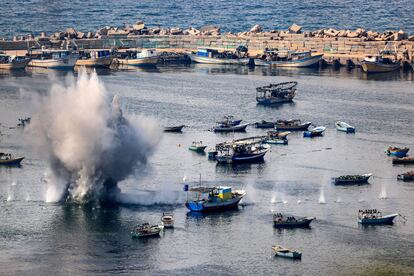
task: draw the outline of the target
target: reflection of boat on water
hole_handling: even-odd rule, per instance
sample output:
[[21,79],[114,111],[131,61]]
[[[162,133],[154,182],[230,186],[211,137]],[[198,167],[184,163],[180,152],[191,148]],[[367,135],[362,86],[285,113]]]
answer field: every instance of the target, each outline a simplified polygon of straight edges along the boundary
[[390,156],[394,156],[399,158],[406,157],[407,154],[409,150],[409,148],[400,148],[392,146],[389,146],[387,150],[386,149],[386,154]]
[[30,61],[30,59],[25,57],[14,56],[2,54],[0,54],[0,70],[12,70],[23,69],[27,66]]
[[256,93],[256,100],[258,104],[262,104],[267,105],[282,103],[287,102],[291,102],[295,96],[296,90],[297,82],[293,81],[294,82],[286,82],[274,84],[269,85],[256,88],[257,92]]
[[276,129],[279,131],[300,131],[307,130],[312,123],[313,122],[309,122],[301,123],[301,120],[297,119],[292,119],[290,120],[278,120],[276,123]]
[[215,158],[218,163],[229,164],[234,163],[238,163],[259,162],[264,160],[264,157],[271,147],[265,144],[262,144],[263,140],[263,136],[259,136],[257,137],[252,137],[235,140],[228,142],[220,143],[216,145],[216,149],[217,153]]
[[313,137],[322,136],[324,132],[326,129],[327,128],[323,126],[319,126],[307,131],[304,132],[304,137],[312,138]]
[[162,225],[151,225],[148,223],[144,223],[144,224],[136,226],[131,232],[131,236],[134,238],[141,238],[154,236],[158,236],[160,233],[164,228],[164,226]]
[[273,215],[273,224],[275,228],[294,228],[309,227],[311,222],[316,219],[314,218],[316,217],[303,217],[285,216],[280,213],[278,213]]
[[270,50],[265,50],[261,58],[255,59],[254,62],[256,66],[261,66],[284,67],[309,67],[318,65],[320,60],[322,59],[323,54],[312,55],[311,51],[301,52],[292,51]]
[[23,157],[14,157],[10,154],[4,153],[0,153],[0,165],[7,166],[19,166],[22,161],[25,158]]
[[184,189],[188,193],[189,191],[195,193],[195,200],[187,200],[185,205],[190,211],[199,212],[204,212],[221,211],[230,209],[237,208],[238,205],[241,199],[245,196],[245,192],[241,190],[235,190],[233,191],[231,187],[225,187],[221,186],[215,187],[193,187],[189,189],[185,184]]
[[345,122],[340,121],[336,121],[338,122],[335,122],[335,125],[338,131],[340,131],[348,133],[355,133],[355,127],[352,126]]
[[247,51],[248,51],[247,47],[243,46],[238,46],[235,52],[228,51],[220,52],[218,50],[207,48],[199,48],[196,54],[189,54],[189,56],[193,62],[199,63],[212,64],[240,65],[248,65],[250,60],[247,56]]
[[358,214],[358,223],[365,225],[386,224],[393,224],[393,222],[394,218],[398,216],[400,214],[395,214],[385,215],[385,216],[379,211],[375,209],[372,209],[368,210],[360,210]]
[[155,49],[143,49],[140,51],[132,50],[128,50],[124,52],[119,52],[118,51],[117,56],[114,60],[114,63],[121,65],[136,66],[156,66],[159,60],[159,56]]
[[373,175],[370,173],[369,174],[357,175],[345,175],[334,178],[334,184],[337,185],[348,185],[359,184],[368,183],[368,179]]
[[110,50],[104,49],[95,49],[93,50],[83,50],[79,51],[79,58],[76,62],[75,66],[96,67],[108,67],[112,64],[113,56]]
[[277,246],[272,246],[272,249],[276,256],[295,259],[301,259],[302,255],[302,253],[297,251],[291,250],[287,248],[283,247],[279,245],[275,245]]
[[68,50],[41,50],[39,51],[31,51],[29,54],[31,60],[28,65],[30,67],[37,67],[55,69],[73,69],[78,58],[78,54],[73,53]]

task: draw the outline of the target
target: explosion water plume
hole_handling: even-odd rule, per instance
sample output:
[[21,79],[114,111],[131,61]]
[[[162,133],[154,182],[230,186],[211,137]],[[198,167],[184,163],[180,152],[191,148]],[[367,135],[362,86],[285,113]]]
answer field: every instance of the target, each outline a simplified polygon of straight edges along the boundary
[[69,85],[53,84],[47,96],[40,98],[35,108],[36,111],[26,132],[27,139],[41,157],[48,162],[48,170],[45,180],[47,187],[46,202],[54,202],[64,200],[69,200],[77,202],[116,200],[119,190],[117,183],[125,179],[147,163],[147,159],[154,149],[159,139],[158,130],[153,127],[151,123],[145,124],[137,118],[124,115],[120,107],[119,99],[116,95],[111,102],[105,89],[95,71],[89,75],[82,69],[78,78]]

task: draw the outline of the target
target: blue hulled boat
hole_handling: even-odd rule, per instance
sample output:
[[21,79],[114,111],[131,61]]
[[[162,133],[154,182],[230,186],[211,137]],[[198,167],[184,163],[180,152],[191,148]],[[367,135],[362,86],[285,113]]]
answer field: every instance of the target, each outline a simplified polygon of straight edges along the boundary
[[249,163],[260,162],[264,160],[265,154],[269,151],[271,147],[265,144],[262,144],[263,140],[262,136],[258,137],[252,137],[241,139],[231,141],[217,144],[216,147],[217,155],[215,157],[218,163],[226,164],[239,163]]
[[316,127],[308,131],[305,131],[304,133],[304,137],[308,137],[310,138],[318,136],[322,136],[324,131],[326,130],[326,127],[322,126],[317,126],[319,127]]
[[386,149],[386,154],[390,156],[394,156],[400,158],[406,157],[407,154],[409,150],[409,148],[400,148],[392,146],[389,146],[387,150]]
[[359,223],[363,225],[368,225],[389,224],[393,224],[393,219],[399,215],[398,213],[387,215],[384,216],[380,211],[373,209],[370,210],[360,210],[358,216],[358,223]]
[[0,153],[0,167],[1,165],[6,166],[20,166],[20,164],[24,158],[25,157],[14,157],[10,154],[4,153]]

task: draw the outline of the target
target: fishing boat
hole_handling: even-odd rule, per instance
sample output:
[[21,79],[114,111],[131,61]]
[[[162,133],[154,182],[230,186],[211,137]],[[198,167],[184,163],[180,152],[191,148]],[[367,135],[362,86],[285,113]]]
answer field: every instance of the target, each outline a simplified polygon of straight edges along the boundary
[[92,50],[85,50],[79,51],[79,58],[76,62],[75,65],[77,66],[94,67],[108,67],[111,65],[113,58],[112,52],[110,50],[106,49],[96,49]]
[[173,228],[174,226],[174,218],[172,213],[163,213],[162,217],[161,218],[162,223],[165,229],[166,228]]
[[274,128],[276,123],[276,122],[262,120],[261,122],[257,122],[254,124],[256,128]]
[[322,58],[323,54],[319,54],[313,55],[311,51],[300,52],[294,51],[282,51],[277,49],[275,50],[265,50],[263,55],[259,58],[253,60],[256,66],[286,67],[306,67],[317,66]]
[[308,130],[309,126],[313,123],[311,122],[309,122],[301,123],[301,120],[297,119],[293,119],[289,120],[278,120],[276,123],[276,130],[281,131],[301,131]]
[[234,116],[230,115],[226,115],[228,116],[224,116],[220,121],[217,121],[217,125],[235,126],[240,125],[240,123],[244,120],[240,119],[235,119]]
[[282,103],[291,102],[295,96],[296,91],[296,87],[298,83],[294,81],[290,82],[285,82],[273,84],[256,88],[256,100],[258,104],[267,105],[279,104]]
[[370,209],[366,210],[359,210],[358,217],[358,223],[365,225],[387,224],[393,224],[393,219],[399,215],[398,213],[388,215],[384,215],[379,211],[375,209]]
[[406,182],[410,181],[414,181],[414,171],[410,171],[402,174],[399,174],[397,177],[398,180],[406,181]]
[[23,69],[27,66],[30,61],[30,59],[25,57],[14,56],[2,54],[0,54],[0,70],[12,70]]
[[246,46],[238,46],[235,52],[229,51],[220,52],[217,50],[209,48],[199,48],[196,53],[189,54],[190,59],[194,62],[198,63],[211,64],[234,65],[249,65],[250,59],[247,54],[248,50]]
[[272,246],[272,249],[275,254],[275,256],[278,256],[288,258],[297,259],[301,259],[302,255],[302,253],[300,252],[291,250],[287,248],[283,247],[279,245],[274,245],[276,246]]
[[68,50],[42,50],[39,52],[35,52],[31,51],[29,55],[31,59],[28,65],[30,67],[37,67],[55,69],[73,69],[78,59],[79,55]]
[[0,167],[1,165],[6,166],[19,166],[24,158],[25,157],[14,157],[10,154],[6,153],[0,153]]
[[334,178],[333,178],[335,186],[336,185],[346,185],[361,184],[368,183],[368,179],[373,175],[370,173],[366,174],[358,175],[345,175]]
[[280,213],[278,213],[273,215],[273,224],[275,228],[302,228],[309,227],[311,222],[317,218],[313,217],[303,217],[285,216]]
[[160,233],[164,228],[164,226],[162,225],[150,225],[149,223],[145,223],[135,227],[131,232],[131,236],[134,238],[141,238],[154,236],[158,236]]
[[114,61],[115,63],[120,65],[135,66],[156,66],[159,60],[159,55],[156,51],[155,49],[142,49],[141,51],[133,50],[128,50],[124,52],[118,52],[117,55],[116,59]]
[[392,156],[398,157],[399,158],[406,157],[407,154],[409,150],[409,148],[400,148],[392,146],[389,146],[386,151],[385,151],[387,155]]
[[307,131],[305,131],[303,136],[305,137],[312,138],[318,136],[322,136],[324,132],[326,129],[327,128],[323,126],[319,126]]
[[412,156],[406,156],[408,157],[397,158],[393,158],[392,163],[393,164],[414,164],[414,157]]
[[180,125],[178,126],[174,126],[164,127],[164,132],[182,132],[182,129],[186,126],[184,125]]
[[367,73],[381,73],[394,71],[399,69],[400,67],[400,62],[398,61],[394,61],[389,58],[387,58],[380,54],[381,55],[372,55],[365,57],[364,61],[361,62],[361,66],[363,71]]
[[192,141],[192,145],[189,148],[189,150],[194,151],[200,153],[204,153],[205,149],[208,146],[203,145],[202,141],[196,142],[195,140],[193,143]]
[[268,131],[263,143],[270,144],[278,144],[287,145],[288,143],[287,135],[291,133],[292,132],[287,131],[283,132],[275,131]]
[[249,124],[240,124],[236,125],[226,124],[220,124],[212,129],[214,130],[212,131],[217,132],[244,132]]
[[221,164],[244,163],[249,163],[260,162],[264,160],[265,154],[269,151],[271,147],[265,144],[262,144],[263,140],[262,136],[258,137],[252,137],[235,140],[228,142],[220,143],[216,145],[216,152],[217,150],[216,161]]
[[345,122],[340,121],[336,121],[338,122],[335,122],[335,125],[338,131],[340,131],[348,133],[355,133],[356,128],[352,126]]
[[[237,208],[238,205],[241,199],[245,196],[245,192],[241,190],[237,190],[233,191],[231,187],[218,186],[216,187],[203,187],[203,186],[188,188],[188,185],[184,185],[184,190],[187,191],[187,200],[185,205],[190,211],[197,212],[205,212],[220,211]],[[188,191],[195,193],[195,199],[191,200],[188,199]]]

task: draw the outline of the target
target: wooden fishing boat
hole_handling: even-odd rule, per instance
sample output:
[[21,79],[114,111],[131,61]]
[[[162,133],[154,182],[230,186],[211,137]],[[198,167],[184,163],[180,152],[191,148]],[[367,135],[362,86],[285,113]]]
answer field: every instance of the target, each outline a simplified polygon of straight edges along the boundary
[[313,217],[303,217],[285,216],[280,213],[278,213],[273,215],[273,224],[275,228],[304,228],[309,227],[311,222],[317,218]]
[[323,126],[319,126],[307,131],[304,132],[304,137],[312,138],[318,136],[322,136],[324,132],[326,129],[327,128]]
[[370,173],[366,174],[358,175],[345,175],[337,177],[333,179],[335,185],[351,185],[368,183],[368,179],[373,175]]
[[371,210],[360,210],[358,214],[358,223],[359,223],[363,225],[368,225],[389,224],[393,224],[393,219],[399,215],[398,213],[387,215],[384,216],[380,211],[373,209]]
[[124,52],[118,52],[116,57],[113,62],[119,65],[138,66],[156,66],[159,60],[159,55],[156,51],[155,49],[143,49],[140,51],[132,50],[128,50]]
[[240,119],[235,119],[234,116],[230,115],[226,115],[228,116],[224,116],[221,120],[216,122],[218,125],[231,126],[235,126],[240,125],[240,123],[244,120]]
[[270,145],[262,144],[263,140],[263,137],[251,137],[218,144],[216,146],[217,155],[216,156],[216,161],[221,164],[244,163],[250,163],[259,162],[263,161],[266,153],[271,149]]
[[190,59],[194,62],[198,63],[211,64],[236,65],[248,65],[251,59],[247,57],[247,48],[243,46],[239,46],[235,52],[226,51],[224,52],[219,52],[218,50],[207,48],[199,48],[197,53],[189,54]]
[[53,69],[73,69],[79,56],[78,55],[67,50],[41,50],[40,52],[36,52],[32,51],[29,55],[31,59],[28,65],[30,67],[37,67]]
[[23,69],[27,66],[30,61],[30,59],[25,57],[13,56],[8,55],[0,54],[0,70],[12,70]]
[[409,150],[409,148],[400,148],[392,146],[389,146],[387,150],[385,151],[387,155],[392,156],[398,157],[399,158],[406,157],[407,154]]
[[20,166],[21,163],[24,158],[25,157],[14,157],[10,154],[4,153],[0,153],[0,166]]
[[350,125],[345,122],[339,121],[338,120],[335,124],[336,127],[338,131],[340,131],[348,133],[355,133],[355,127],[354,127]]
[[406,181],[406,182],[410,181],[414,181],[414,171],[410,171],[402,174],[399,174],[397,177],[398,180]]
[[178,125],[180,126],[176,126],[164,127],[164,132],[182,132],[182,129],[186,126],[184,125]]
[[297,119],[292,119],[290,120],[278,120],[276,123],[276,130],[281,131],[300,131],[307,130],[312,123],[313,122],[309,122],[301,123],[301,120]]
[[294,82],[285,82],[259,87],[256,88],[256,100],[258,104],[266,105],[270,105],[283,103],[292,101],[296,94],[296,90],[297,82],[293,81]]
[[174,226],[174,218],[172,213],[163,213],[162,217],[161,218],[162,223],[165,229],[166,228],[173,228]]
[[270,144],[278,144],[287,145],[288,143],[287,135],[291,133],[292,132],[287,131],[283,132],[275,131],[269,131],[268,130],[267,135],[264,140],[263,143]]
[[233,191],[231,187],[217,186],[219,187],[194,187],[189,189],[187,184],[184,188],[185,191],[195,193],[195,200],[187,200],[185,205],[190,211],[195,212],[205,212],[222,211],[237,208],[238,205],[241,199],[245,196],[246,192],[239,190]]
[[267,50],[261,58],[254,60],[255,65],[258,66],[284,67],[296,67],[296,68],[317,66],[322,58],[323,54],[318,54],[314,55],[309,51],[304,52],[288,51],[271,50]]
[[414,157],[412,156],[406,156],[408,157],[397,158],[393,158],[392,163],[393,164],[414,164]]
[[254,124],[256,128],[274,128],[276,123],[277,122],[274,122],[262,120],[261,122],[257,122]]
[[373,55],[367,56],[361,64],[362,70],[367,73],[381,73],[395,71],[399,69],[400,67],[400,62],[398,61],[392,61],[391,59],[387,58],[380,54],[381,55]]
[[221,124],[213,128],[213,131],[216,132],[244,132],[249,124],[230,125],[227,125]]
[[154,236],[158,236],[160,233],[164,228],[164,226],[162,225],[151,225],[148,223],[144,223],[144,224],[136,226],[131,232],[131,236],[134,238],[142,238]]
[[94,49],[92,50],[85,50],[79,51],[79,57],[75,64],[76,66],[95,67],[108,67],[112,64],[113,56],[110,50],[106,49]]
[[279,245],[276,245],[271,247],[276,256],[295,259],[301,259],[302,255],[302,253],[297,251],[291,250],[287,248],[283,247]]
[[204,153],[205,149],[208,146],[203,145],[202,142],[202,141],[197,142],[196,141],[192,142],[192,144],[189,148],[189,150],[194,151],[200,153]]

